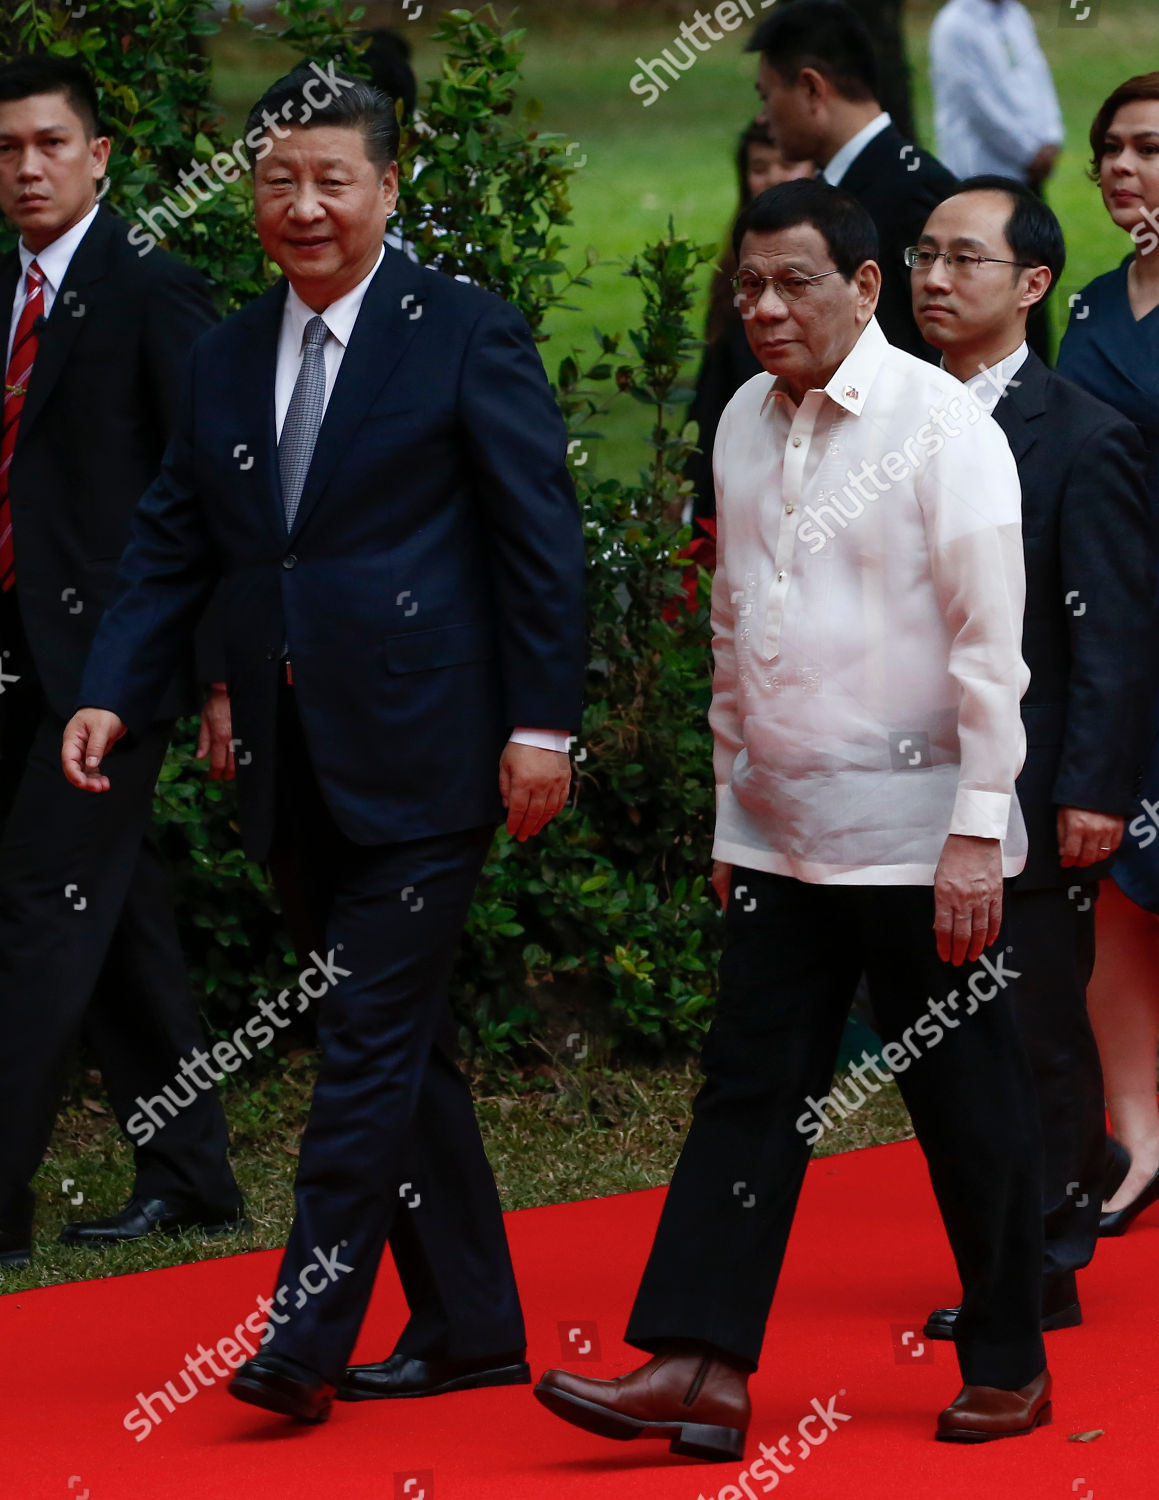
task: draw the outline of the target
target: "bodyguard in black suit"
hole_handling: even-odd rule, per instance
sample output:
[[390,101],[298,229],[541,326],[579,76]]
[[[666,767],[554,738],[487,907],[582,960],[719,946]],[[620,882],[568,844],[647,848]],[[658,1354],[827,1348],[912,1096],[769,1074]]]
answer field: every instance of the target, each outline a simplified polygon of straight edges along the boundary
[[815,160],[824,179],[855,197],[870,214],[878,231],[882,288],[876,316],[890,343],[935,362],[939,356],[923,339],[914,321],[904,250],[915,242],[933,208],[952,191],[956,178],[930,153],[902,136],[878,101],[878,64],[872,37],[863,19],[842,0],[793,0],[778,6],[758,27],[746,49],[761,54],[757,88],[764,101],[762,117],[788,160]]
[[[28,1259],[32,1216],[30,1182],[48,1143],[70,1050],[82,1029],[92,1041],[120,1126],[176,1077],[181,1059],[203,1043],[185,972],[165,871],[150,826],[152,794],[175,717],[195,707],[193,664],[184,652],[123,758],[116,796],[99,802],[65,785],[59,774],[59,744],[139,497],[154,477],[177,412],[181,368],[192,341],[216,320],[203,278],[162,251],[142,260],[128,243],[126,225],[96,201],[110,143],[96,133],[94,88],[81,66],[39,57],[0,68],[0,208],[21,234],[21,246],[0,263],[7,373],[0,467],[0,851],[0,1261],[15,1265]],[[241,1198],[226,1158],[227,1142],[221,1103],[210,1089],[135,1149],[136,1181],[129,1208],[112,1220],[67,1226],[65,1239],[98,1244],[180,1224],[225,1224],[240,1217]],[[206,718],[228,725],[222,689]]]
[[[305,69],[276,83],[256,107],[255,213],[263,245],[288,278],[196,344],[182,419],[157,483],[140,503],[112,605],[96,639],[63,755],[69,779],[96,792],[116,785],[118,745],[100,772],[107,746],[150,720],[175,658],[218,578],[224,578],[226,648],[247,848],[254,859],[269,855],[301,924],[324,934],[329,987],[318,1008],[322,1058],[296,1182],[296,1214],[261,1350],[232,1378],[232,1394],[273,1410],[321,1421],[338,1384],[350,1399],[430,1394],[471,1385],[527,1382],[525,1335],[496,1193],[465,1082],[449,1053],[447,988],[455,950],[497,821],[526,839],[564,806],[570,779],[566,737],[579,725],[584,664],[582,532],[566,463],[566,433],[525,320],[493,295],[420,267],[381,243],[397,194],[397,125],[389,99],[339,75],[326,102]],[[344,1374],[388,1239],[412,1312],[391,1358]]]
[[[1153,669],[1152,545],[1141,441],[1132,422],[1045,367],[1025,343],[1027,315],[1062,271],[1066,247],[1054,213],[1029,188],[1005,178],[972,178],[933,213],[918,243],[913,278],[914,311],[926,339],[944,350],[946,366],[988,403],[1009,441],[1021,478],[1027,590],[1023,651],[1032,679],[1021,705],[1028,749],[1017,789],[1028,831],[1029,857],[1008,898],[1014,1011],[1035,1073],[1045,1144],[1044,1330],[1082,1322],[1074,1274],[1091,1260],[1098,1232],[1105,1150],[1102,1076],[1084,999],[1094,960],[1094,907],[1098,883],[1121,839],[1141,767]],[[951,1337],[956,1309],[938,1309],[925,1330],[931,1337]]]

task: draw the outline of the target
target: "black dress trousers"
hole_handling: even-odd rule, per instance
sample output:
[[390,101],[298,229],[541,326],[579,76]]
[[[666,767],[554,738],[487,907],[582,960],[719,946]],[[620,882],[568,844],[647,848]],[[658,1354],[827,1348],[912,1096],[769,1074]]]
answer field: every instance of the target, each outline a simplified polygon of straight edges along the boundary
[[1015,1020],[1034,1076],[1044,1141],[1045,1276],[1077,1271],[1089,1263],[1097,1246],[1106,1148],[1105,1113],[1101,1063],[1086,1004],[1086,991],[1094,965],[1096,881],[1049,889],[1013,889],[1007,894],[1006,923],[1013,966],[1020,972],[1010,991]]
[[[165,865],[150,831],[153,792],[173,726],[164,721],[114,747],[106,762],[112,789],[98,796],[70,786],[60,767],[64,723],[44,699],[12,593],[0,597],[0,666],[4,673],[0,717],[0,1226],[15,1234],[28,1229],[34,1204],[29,1184],[48,1145],[73,1048],[83,1033],[91,1043],[121,1129],[140,1108],[137,1098],[152,1099],[179,1076],[179,1063],[205,1042],[188,983]],[[146,1144],[134,1144],[136,1194],[167,1199],[178,1207],[201,1202],[226,1210],[240,1207],[241,1196],[227,1158],[227,1130],[219,1097],[207,1089],[172,1117],[158,1109],[163,1124]]]
[[315,777],[294,700],[296,689],[283,685],[279,704],[276,826],[270,866],[284,898],[297,949],[316,948],[336,980],[317,1003],[321,1059],[295,1185],[295,1217],[275,1288],[268,1348],[337,1383],[349,1359],[371,1296],[384,1247],[389,1243],[411,1312],[395,1351],[420,1358],[468,1358],[524,1350],[526,1335],[496,1187],[482,1142],[469,1087],[453,1058],[455,1029],[447,994],[452,967],[478,877],[494,836],[492,825],[391,845],[356,845],[336,827]]
[[[704,1079],[627,1331],[627,1341],[650,1352],[666,1339],[703,1340],[756,1367],[813,1136],[797,1126],[829,1089],[846,1017],[861,973],[868,975],[883,1041],[906,1049],[910,1064],[895,1073],[913,1122],[962,1281],[962,1310],[954,1332],[964,1382],[1016,1389],[1032,1380],[1046,1365],[1040,1327],[1042,1247],[1041,1141],[1032,1079],[1012,1018],[1004,966],[1011,961],[1004,936],[986,953],[990,963],[955,968],[938,960],[933,929],[934,903],[932,887],[817,885],[734,867],[716,1014],[701,1060]],[[930,1000],[943,1003],[944,1027],[929,1010]],[[855,1244],[859,1225],[849,1223],[849,1243]]]

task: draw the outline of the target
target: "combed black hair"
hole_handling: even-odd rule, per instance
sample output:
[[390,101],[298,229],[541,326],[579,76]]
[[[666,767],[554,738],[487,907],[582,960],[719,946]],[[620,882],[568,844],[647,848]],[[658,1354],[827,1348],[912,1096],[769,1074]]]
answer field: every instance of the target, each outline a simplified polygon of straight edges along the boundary
[[743,239],[747,233],[772,233],[804,224],[813,225],[825,240],[834,264],[846,280],[851,280],[865,261],[878,259],[879,241],[876,227],[868,212],[855,198],[838,188],[817,179],[799,179],[769,188],[756,197],[741,213],[734,228],[733,247],[738,260]]
[[809,66],[827,78],[842,97],[854,103],[878,99],[879,69],[872,36],[864,20],[843,0],[780,0],[771,14],[760,23],[745,47],[748,52],[760,52],[787,84],[795,83],[802,69]]
[[[252,108],[246,123],[246,136],[266,128],[263,111],[289,125],[310,128],[329,125],[357,127],[362,129],[367,156],[378,169],[384,171],[397,160],[400,137],[400,130],[392,99],[364,79],[351,77],[336,70],[305,64],[298,67],[272,84]],[[303,89],[312,81],[315,85],[333,75],[342,82],[320,107]]]
[[1012,203],[1011,214],[1005,228],[1005,236],[1015,260],[1048,267],[1054,286],[1059,281],[1066,262],[1066,245],[1060,222],[1050,206],[1028,186],[1014,179],[994,174],[975,175],[958,183],[949,196],[972,192],[994,191],[1008,195]]
[[91,75],[85,67],[74,59],[58,57],[46,54],[21,56],[0,65],[0,102],[12,102],[43,94],[63,94],[72,110],[81,121],[87,139],[91,140],[100,133],[99,104],[96,88]]

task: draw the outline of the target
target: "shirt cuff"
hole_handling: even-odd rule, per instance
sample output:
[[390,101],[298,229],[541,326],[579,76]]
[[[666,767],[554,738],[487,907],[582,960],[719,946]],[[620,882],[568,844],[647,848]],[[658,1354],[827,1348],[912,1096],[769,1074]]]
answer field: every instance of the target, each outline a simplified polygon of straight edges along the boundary
[[571,736],[565,731],[554,731],[517,728],[511,734],[509,743],[523,744],[542,749],[564,753],[568,752]]
[[959,787],[949,832],[953,834],[1001,840],[1006,837],[1009,822],[1011,795],[989,792]]

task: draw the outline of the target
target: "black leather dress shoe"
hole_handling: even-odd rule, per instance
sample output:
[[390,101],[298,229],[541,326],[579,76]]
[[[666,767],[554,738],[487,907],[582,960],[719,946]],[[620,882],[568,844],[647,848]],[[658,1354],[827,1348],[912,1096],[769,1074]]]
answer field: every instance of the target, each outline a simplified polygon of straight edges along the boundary
[[428,1361],[396,1354],[378,1363],[348,1367],[338,1391],[338,1399],[349,1401],[422,1397],[491,1386],[523,1385],[531,1382],[530,1368],[520,1350],[500,1355],[473,1359],[445,1359]]
[[1099,1237],[1117,1237],[1123,1235],[1137,1216],[1159,1199],[1159,1171],[1157,1171],[1136,1197],[1121,1209],[1111,1212],[1102,1212],[1099,1224]]
[[18,1268],[29,1264],[31,1257],[31,1231],[12,1232],[0,1228],[0,1267]]
[[229,1205],[194,1204],[178,1207],[158,1198],[145,1199],[134,1197],[120,1213],[107,1218],[68,1224],[64,1226],[60,1236],[61,1243],[77,1245],[104,1245],[139,1239],[155,1232],[174,1234],[193,1228],[208,1233],[236,1232],[250,1227],[241,1202]]
[[[1082,1325],[1081,1306],[1078,1299],[1075,1274],[1070,1272],[1044,1278],[1041,1330],[1045,1332]],[[931,1313],[923,1329],[924,1335],[931,1339],[953,1340],[954,1328],[961,1307],[937,1308]]]
[[258,1353],[241,1366],[232,1377],[227,1388],[236,1399],[304,1422],[321,1423],[329,1416],[335,1389],[320,1376],[275,1353]]

